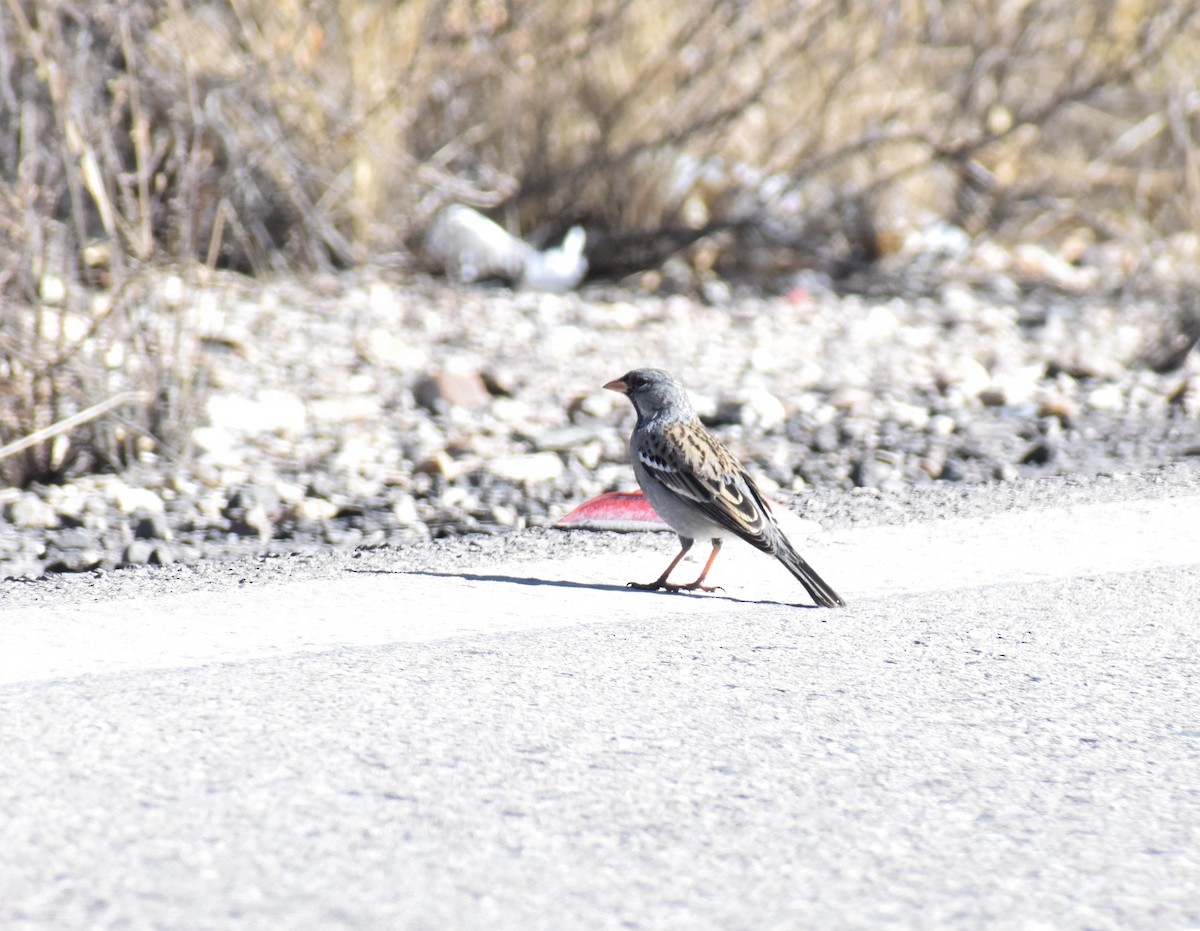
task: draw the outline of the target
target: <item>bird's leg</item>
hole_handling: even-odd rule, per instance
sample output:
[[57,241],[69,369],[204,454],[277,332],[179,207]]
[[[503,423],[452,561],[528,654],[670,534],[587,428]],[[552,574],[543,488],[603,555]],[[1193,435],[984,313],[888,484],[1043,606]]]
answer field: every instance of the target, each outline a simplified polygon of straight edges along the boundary
[[671,562],[663,573],[655,582],[647,583],[628,582],[626,586],[640,590],[655,591],[662,589],[669,591],[678,591],[682,586],[669,584],[667,580],[673,570],[689,551],[694,544],[694,540],[682,538],[680,540],[682,548],[678,554]]
[[719,538],[714,538],[712,542],[712,551],[699,577],[692,583],[675,587],[675,590],[701,590],[706,592],[725,591],[719,586],[705,586],[703,583],[715,560],[721,548],[722,542]]
[[690,591],[700,590],[705,592],[724,591],[720,586],[707,586],[703,584],[706,577],[721,548],[721,542],[719,538],[712,540],[712,551],[699,577],[693,582],[686,584],[674,584],[667,581],[672,571],[690,550],[694,541],[681,538],[682,548],[679,554],[675,557],[662,575],[656,581],[649,583],[641,583],[629,582],[628,586],[636,589],[654,591],[662,589],[669,592]]

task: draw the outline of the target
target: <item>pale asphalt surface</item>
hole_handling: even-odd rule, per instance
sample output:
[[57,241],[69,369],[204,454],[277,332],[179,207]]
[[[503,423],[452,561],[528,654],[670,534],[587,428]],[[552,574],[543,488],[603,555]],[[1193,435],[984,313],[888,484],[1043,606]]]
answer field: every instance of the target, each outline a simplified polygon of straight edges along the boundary
[[101,597],[25,588],[0,600],[7,647],[0,664],[0,928],[1200,928],[1200,501],[1193,474],[1165,492],[1140,486],[1092,505],[1063,494],[1063,508],[985,510],[980,516],[834,528],[799,542],[800,549],[852,605],[842,612],[793,607],[804,595],[781,567],[752,552],[723,554],[716,570],[727,596],[674,596],[625,591],[619,583],[659,569],[672,554],[670,537],[568,538],[525,558],[510,541],[500,555],[453,547],[417,571],[387,553],[316,574],[210,584],[156,594],[152,572]]

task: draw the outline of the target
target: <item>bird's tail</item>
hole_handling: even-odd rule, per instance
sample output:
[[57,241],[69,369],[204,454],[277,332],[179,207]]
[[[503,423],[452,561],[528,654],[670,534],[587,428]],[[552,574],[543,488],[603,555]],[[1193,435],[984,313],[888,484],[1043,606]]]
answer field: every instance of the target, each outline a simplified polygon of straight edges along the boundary
[[846,603],[812,568],[796,551],[787,539],[780,534],[776,556],[803,585],[811,597],[818,605],[828,608],[843,607]]

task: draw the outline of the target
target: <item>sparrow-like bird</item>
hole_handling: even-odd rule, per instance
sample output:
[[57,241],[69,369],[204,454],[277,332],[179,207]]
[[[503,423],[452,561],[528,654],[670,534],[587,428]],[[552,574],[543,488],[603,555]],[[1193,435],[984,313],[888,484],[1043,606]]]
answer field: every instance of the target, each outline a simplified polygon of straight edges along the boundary
[[[656,512],[679,536],[682,549],[656,581],[649,583],[629,583],[630,587],[646,590],[717,590],[703,584],[720,550],[723,538],[731,534],[776,557],[804,586],[817,605],[831,608],[845,605],[844,601],[799,555],[779,527],[764,496],[732,453],[700,422],[682,385],[665,370],[636,368],[603,387],[629,396],[638,418],[630,440],[631,459],[637,481]],[[683,585],[668,583],[667,578],[698,538],[710,538],[713,550],[696,581]]]

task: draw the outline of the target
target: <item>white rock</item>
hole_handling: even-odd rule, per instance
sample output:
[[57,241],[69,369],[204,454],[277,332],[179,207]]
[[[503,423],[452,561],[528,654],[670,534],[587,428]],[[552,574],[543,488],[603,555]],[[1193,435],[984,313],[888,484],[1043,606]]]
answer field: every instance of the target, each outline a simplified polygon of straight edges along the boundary
[[619,329],[633,329],[641,319],[641,313],[636,305],[630,302],[620,301],[607,305],[606,309],[605,320],[608,326]]
[[1093,410],[1111,412],[1118,412],[1124,409],[1125,403],[1124,393],[1118,383],[1110,383],[1097,387],[1087,394],[1087,403]]
[[862,325],[863,334],[868,338],[878,340],[885,339],[895,334],[900,327],[900,321],[896,313],[890,308],[884,305],[876,305],[871,307]]
[[402,495],[392,504],[392,511],[395,518],[401,525],[412,525],[421,522],[415,499],[410,495]]
[[787,413],[784,404],[766,389],[752,388],[741,393],[741,402],[740,421],[744,426],[751,427],[759,431],[768,431],[779,427],[786,421]]
[[491,401],[491,413],[499,420],[505,423],[521,426],[527,425],[535,419],[536,414],[532,405],[522,399],[498,397]]
[[604,447],[602,443],[598,442],[589,442],[574,448],[574,453],[577,459],[584,468],[590,471],[596,469],[602,458],[604,451]]
[[9,502],[5,510],[6,519],[13,524],[21,527],[43,529],[57,526],[59,522],[58,516],[53,507],[31,492],[26,492],[15,500]]
[[109,489],[110,498],[120,512],[124,514],[131,514],[137,511],[144,511],[152,513],[162,513],[164,509],[164,503],[157,493],[149,489],[132,487],[121,483]]
[[1013,251],[1013,270],[1019,275],[1036,279],[1047,279],[1061,287],[1070,290],[1083,291],[1095,286],[1099,278],[1099,269],[1086,266],[1077,266],[1036,244],[1020,244]]
[[1002,374],[996,379],[996,385],[1003,393],[1006,404],[1015,405],[1028,403],[1033,401],[1039,390],[1045,369],[1043,364],[1035,364],[1022,367],[1015,371]]
[[242,462],[242,448],[234,434],[222,427],[208,426],[195,428],[192,432],[192,441],[201,452],[203,460],[208,464],[217,466],[236,465]]
[[65,282],[61,276],[47,272],[40,281],[39,294],[43,304],[59,305],[64,301],[67,291]]
[[944,414],[936,414],[930,419],[929,426],[930,432],[936,436],[947,436],[953,433],[956,428],[956,421],[951,417]]
[[919,239],[920,245],[919,251],[954,258],[961,258],[967,254],[971,245],[971,238],[961,227],[945,222],[934,222],[921,231]]
[[560,477],[565,469],[559,456],[552,452],[540,452],[536,453],[496,458],[490,461],[489,470],[498,477],[510,481],[531,484],[552,481]]
[[365,347],[372,360],[400,371],[417,371],[427,368],[429,364],[429,354],[426,348],[415,343],[411,333],[405,332],[398,334],[386,327],[375,327],[366,335]]
[[970,319],[977,311],[979,307],[979,300],[974,290],[964,283],[952,281],[946,283],[941,289],[940,296],[941,302],[949,313],[955,318],[961,320]]
[[307,415],[304,403],[298,396],[287,391],[267,389],[263,391],[254,399],[231,395],[213,395],[208,399],[207,410],[212,426],[245,434],[276,433],[287,436],[299,436],[305,432],[307,425]]
[[976,359],[966,356],[961,356],[950,365],[945,373],[945,378],[949,383],[959,385],[965,394],[974,397],[989,387],[991,383],[991,376],[987,369]]
[[298,483],[284,480],[278,480],[274,482],[274,489],[279,496],[281,501],[285,503],[292,504],[302,501],[306,496],[306,490],[304,486]]
[[904,402],[896,402],[891,405],[891,413],[896,422],[902,426],[909,427],[918,430],[922,430],[928,425],[930,418],[930,412],[924,407]]
[[376,421],[383,415],[380,399],[374,395],[360,394],[315,400],[309,404],[313,421],[318,423],[333,424]]
[[398,317],[402,311],[402,305],[395,288],[388,283],[376,281],[371,283],[367,288],[366,299],[368,305],[373,313],[389,318]]
[[491,508],[491,515],[496,524],[506,527],[517,527],[520,521],[520,517],[516,509],[507,505],[496,505]]
[[338,506],[328,499],[313,497],[306,497],[292,505],[295,513],[301,519],[313,521],[324,521],[332,519],[338,513]]
[[357,475],[366,474],[377,461],[378,457],[377,450],[381,439],[373,432],[362,432],[346,436],[331,460],[332,469],[337,472]]
[[182,277],[177,274],[168,274],[162,282],[162,297],[165,303],[172,307],[179,307],[182,302],[184,291],[184,285]]

